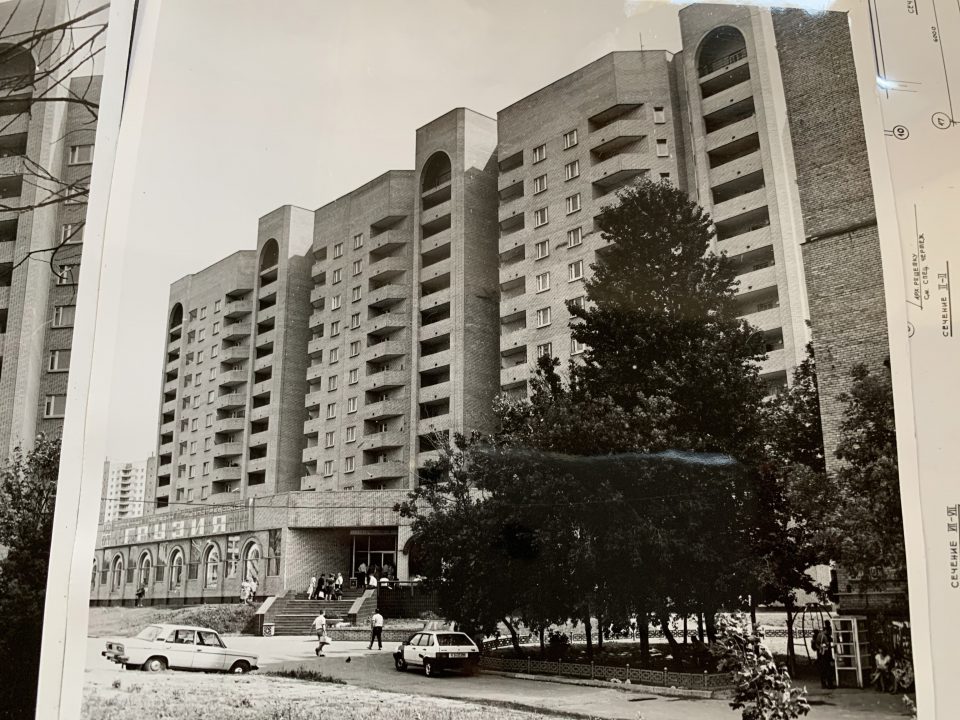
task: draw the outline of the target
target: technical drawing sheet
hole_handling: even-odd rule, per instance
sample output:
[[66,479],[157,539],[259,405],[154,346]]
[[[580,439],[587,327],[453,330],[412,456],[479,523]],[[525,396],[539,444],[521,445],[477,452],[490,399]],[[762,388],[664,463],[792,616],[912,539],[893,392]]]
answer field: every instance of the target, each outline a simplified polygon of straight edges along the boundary
[[[914,410],[927,581],[927,594],[937,718],[956,717],[960,690],[956,682],[960,643],[960,504],[960,220],[960,2],[956,0],[871,0],[869,10],[877,82],[901,243]],[[932,717],[931,707],[921,707],[920,718]]]

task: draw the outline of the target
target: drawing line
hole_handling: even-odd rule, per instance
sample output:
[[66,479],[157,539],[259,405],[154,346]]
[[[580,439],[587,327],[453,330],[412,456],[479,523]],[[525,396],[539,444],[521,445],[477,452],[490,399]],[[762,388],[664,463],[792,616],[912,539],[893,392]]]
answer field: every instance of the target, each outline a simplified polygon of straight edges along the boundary
[[952,302],[952,291],[950,277],[949,261],[946,261],[947,291],[948,310],[949,318],[949,336],[953,338],[953,325]]
[[[953,124],[955,117],[952,101],[952,96],[950,84],[950,79],[945,57],[943,46],[943,35],[940,28],[938,17],[936,0],[931,0],[933,9],[937,34],[937,43],[940,49],[941,59],[945,79],[948,102],[950,110],[950,119]],[[960,1],[957,5],[960,6]]]
[[[868,6],[871,29],[871,37],[873,45],[876,71],[878,78],[885,79],[885,66],[883,66],[882,51],[882,45],[877,43],[880,41],[879,30],[879,22],[875,5],[875,0],[871,0]],[[889,90],[884,86],[884,92],[889,100]]]

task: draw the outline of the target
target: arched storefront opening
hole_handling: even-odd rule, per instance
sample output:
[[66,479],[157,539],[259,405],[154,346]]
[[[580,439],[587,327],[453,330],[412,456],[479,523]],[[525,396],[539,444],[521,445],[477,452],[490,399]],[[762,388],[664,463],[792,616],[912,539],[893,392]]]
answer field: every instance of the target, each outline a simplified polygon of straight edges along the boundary
[[171,553],[169,566],[170,568],[170,579],[169,584],[171,590],[177,590],[182,587],[184,578],[184,558],[183,553],[178,547]]
[[261,574],[262,552],[258,542],[250,540],[244,547],[242,555],[243,561],[242,578],[242,582],[257,582],[259,585]]
[[144,551],[140,556],[138,564],[138,586],[145,586],[149,584],[151,580],[152,566],[152,559],[149,551]]
[[219,548],[215,543],[211,543],[206,549],[203,557],[204,575],[204,586],[207,588],[214,588],[218,586],[220,579],[220,569],[221,557]]
[[698,49],[698,73],[701,77],[717,71],[746,57],[746,42],[742,33],[734,27],[724,26],[713,29],[705,36]]
[[123,557],[119,554],[114,557],[112,564],[111,583],[111,591],[119,591],[123,588],[124,562]]

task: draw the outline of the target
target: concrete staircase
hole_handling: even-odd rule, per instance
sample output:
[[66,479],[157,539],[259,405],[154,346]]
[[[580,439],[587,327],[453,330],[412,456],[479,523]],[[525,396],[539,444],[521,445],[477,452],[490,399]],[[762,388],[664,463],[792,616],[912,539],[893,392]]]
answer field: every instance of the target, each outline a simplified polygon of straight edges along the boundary
[[274,635],[308,635],[314,633],[313,622],[322,610],[326,616],[328,627],[332,627],[339,622],[350,622],[356,620],[349,617],[350,611],[356,599],[362,595],[362,590],[343,590],[343,600],[308,600],[304,593],[278,598],[272,609],[270,621],[274,623]]

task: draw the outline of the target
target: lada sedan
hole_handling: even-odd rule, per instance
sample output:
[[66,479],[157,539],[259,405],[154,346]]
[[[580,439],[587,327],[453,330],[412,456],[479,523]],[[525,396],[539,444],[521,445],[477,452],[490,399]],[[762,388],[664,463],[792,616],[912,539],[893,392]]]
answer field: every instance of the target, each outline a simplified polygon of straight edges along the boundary
[[178,625],[157,624],[147,626],[133,638],[108,639],[102,656],[129,669],[140,669],[152,672],[159,672],[168,668],[195,671],[244,673],[257,669],[258,656],[228,649],[218,633],[208,628]]
[[412,666],[422,666],[426,677],[434,677],[444,670],[449,669],[472,673],[476,668],[480,658],[480,651],[472,639],[464,633],[445,631],[424,631],[415,634],[399,646],[394,654],[395,666],[398,671],[403,671]]

